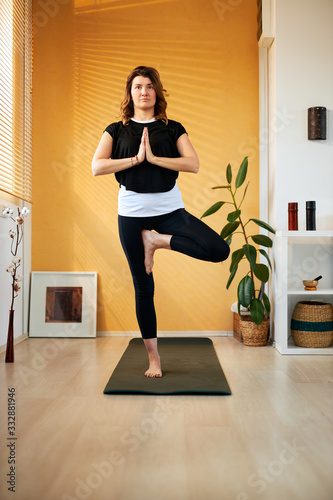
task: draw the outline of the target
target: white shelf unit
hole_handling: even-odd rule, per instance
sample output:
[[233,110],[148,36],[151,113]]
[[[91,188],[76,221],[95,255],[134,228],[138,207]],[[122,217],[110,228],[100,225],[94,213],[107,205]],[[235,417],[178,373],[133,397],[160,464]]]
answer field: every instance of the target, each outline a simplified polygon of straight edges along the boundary
[[[274,245],[275,253],[275,263],[276,267],[274,276],[275,280],[274,313],[274,345],[281,354],[308,354],[333,355],[333,346],[326,348],[305,348],[296,346],[291,337],[290,323],[293,310],[298,301],[319,301],[333,304],[333,231],[281,231],[276,234]],[[316,291],[305,291],[302,281],[308,279],[313,279],[319,275],[323,277],[319,282]]]

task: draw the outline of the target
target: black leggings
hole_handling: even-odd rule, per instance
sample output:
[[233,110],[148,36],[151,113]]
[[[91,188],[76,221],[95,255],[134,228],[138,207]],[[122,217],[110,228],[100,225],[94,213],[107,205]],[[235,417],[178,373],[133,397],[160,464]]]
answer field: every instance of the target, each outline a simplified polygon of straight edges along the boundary
[[154,282],[152,274],[147,275],[144,264],[144,249],[141,232],[143,229],[154,230],[158,233],[172,235],[170,243],[171,249],[200,260],[215,262],[220,262],[228,258],[230,250],[228,244],[214,231],[200,220],[190,214],[184,209],[180,209],[165,215],[149,217],[132,217],[118,216],[120,240],[129,264],[134,283],[136,303],[136,315],[143,339],[155,338],[157,334],[156,316],[154,304]]

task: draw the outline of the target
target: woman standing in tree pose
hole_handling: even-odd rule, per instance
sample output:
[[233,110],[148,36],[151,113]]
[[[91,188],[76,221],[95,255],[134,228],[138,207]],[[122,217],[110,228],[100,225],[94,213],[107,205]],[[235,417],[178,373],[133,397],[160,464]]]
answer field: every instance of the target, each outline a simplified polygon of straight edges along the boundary
[[148,377],[162,377],[161,365],[157,345],[157,329],[154,302],[153,259],[155,250],[163,248],[179,252],[204,261],[221,262],[227,258],[230,250],[226,242],[208,226],[185,210],[181,194],[176,182],[179,172],[197,173],[199,169],[199,160],[184,128],[180,123],[167,118],[165,93],[157,70],[151,67],[139,66],[133,70],[127,79],[124,99],[121,104],[121,121],[111,124],[105,129],[92,161],[92,170],[94,175],[114,174],[120,185],[118,201],[118,218],[120,239],[132,274],[135,291],[137,319],[149,359],[149,367],[145,374]]

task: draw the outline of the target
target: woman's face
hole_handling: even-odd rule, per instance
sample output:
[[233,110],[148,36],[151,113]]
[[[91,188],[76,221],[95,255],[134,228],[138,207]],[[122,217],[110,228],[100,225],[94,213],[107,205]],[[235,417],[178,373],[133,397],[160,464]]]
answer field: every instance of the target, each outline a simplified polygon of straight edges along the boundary
[[132,81],[131,94],[134,106],[134,108],[147,111],[154,108],[156,101],[156,93],[153,86],[152,82],[149,78],[140,76],[136,76]]

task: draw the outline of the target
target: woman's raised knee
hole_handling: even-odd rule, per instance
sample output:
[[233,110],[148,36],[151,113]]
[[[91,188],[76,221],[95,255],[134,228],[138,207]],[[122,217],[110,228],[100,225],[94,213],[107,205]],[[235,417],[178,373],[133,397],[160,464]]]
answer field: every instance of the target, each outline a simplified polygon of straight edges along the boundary
[[211,250],[211,261],[214,262],[221,262],[227,259],[230,253],[230,248],[228,244],[221,238],[217,245]]

